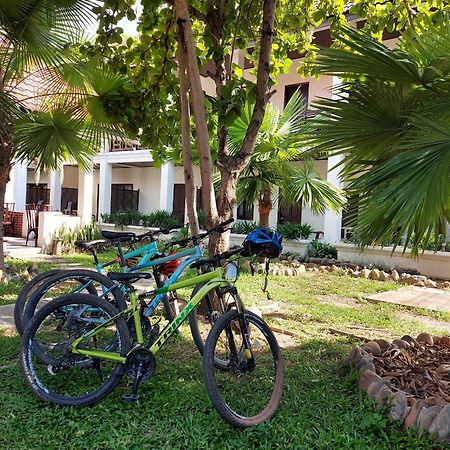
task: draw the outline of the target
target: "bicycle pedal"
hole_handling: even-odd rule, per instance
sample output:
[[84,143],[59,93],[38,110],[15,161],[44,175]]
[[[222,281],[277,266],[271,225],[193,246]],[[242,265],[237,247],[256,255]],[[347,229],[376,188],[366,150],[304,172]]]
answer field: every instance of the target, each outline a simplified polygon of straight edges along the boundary
[[132,403],[138,401],[139,397],[139,395],[134,393],[129,393],[131,394],[126,394],[122,395],[122,401],[128,403]]

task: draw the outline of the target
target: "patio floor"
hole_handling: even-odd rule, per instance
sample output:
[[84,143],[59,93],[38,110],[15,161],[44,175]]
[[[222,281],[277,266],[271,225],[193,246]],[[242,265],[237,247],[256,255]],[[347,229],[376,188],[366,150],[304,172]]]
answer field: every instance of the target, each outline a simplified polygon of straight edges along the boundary
[[7,257],[26,260],[40,261],[44,261],[57,262],[59,258],[54,256],[41,253],[41,247],[34,247],[34,239],[29,240],[26,246],[26,239],[17,237],[4,237],[4,244],[5,254]]

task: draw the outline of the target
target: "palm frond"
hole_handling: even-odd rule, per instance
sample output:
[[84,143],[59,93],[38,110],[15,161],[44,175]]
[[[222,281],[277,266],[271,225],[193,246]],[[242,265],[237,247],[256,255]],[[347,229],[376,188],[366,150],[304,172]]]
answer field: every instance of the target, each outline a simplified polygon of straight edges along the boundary
[[86,139],[86,127],[84,123],[77,119],[75,109],[70,105],[61,104],[44,111],[31,112],[16,122],[12,138],[15,148],[17,157],[22,160],[35,160],[39,168],[46,169],[57,169],[63,161],[74,161],[82,168],[86,170],[92,168],[92,159],[98,149]]
[[64,61],[66,54],[64,50],[67,44],[77,42],[80,36],[80,31],[90,26],[95,18],[92,12],[95,2],[90,0],[19,0],[11,2],[1,0],[0,7],[0,26],[3,38],[3,50],[1,54],[1,65],[3,69],[2,75],[4,80],[15,78],[19,74],[27,70],[58,65]]
[[355,30],[348,30],[347,50],[322,50],[316,68],[318,73],[343,74],[348,78],[336,91],[333,99],[323,99],[316,104],[318,115],[311,123],[309,144],[318,150],[343,154],[341,176],[349,185],[349,189],[360,197],[359,206],[353,217],[356,234],[363,245],[376,244],[394,241],[397,245],[403,240],[404,247],[411,243],[414,255],[418,253],[420,243],[445,232],[445,222],[449,220],[450,212],[450,93],[450,26],[446,24],[437,28],[433,25],[421,34],[404,34],[398,50],[390,50],[363,33]]
[[310,206],[313,214],[324,214],[327,208],[335,211],[339,211],[345,203],[345,198],[342,191],[327,181],[322,179],[315,169],[312,163],[307,161],[303,163],[300,167],[292,167],[289,176],[289,182],[283,185],[282,194],[283,200],[292,203],[296,203],[300,201]]

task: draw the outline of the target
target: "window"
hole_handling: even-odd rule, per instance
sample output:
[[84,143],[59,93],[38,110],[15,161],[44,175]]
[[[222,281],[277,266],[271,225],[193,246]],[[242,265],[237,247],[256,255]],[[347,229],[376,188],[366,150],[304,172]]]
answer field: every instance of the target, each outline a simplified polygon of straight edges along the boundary
[[307,81],[306,83],[287,85],[285,86],[284,105],[285,107],[289,101],[297,90],[299,90],[305,106],[305,116],[309,118],[312,114],[308,112],[309,98],[309,84]]
[[240,203],[237,209],[237,219],[240,220],[253,220],[254,210],[254,206],[251,202],[250,204],[246,201],[244,199],[244,201]]
[[139,190],[133,190],[133,184],[111,184],[111,213],[115,212],[118,210],[138,210],[139,206]]

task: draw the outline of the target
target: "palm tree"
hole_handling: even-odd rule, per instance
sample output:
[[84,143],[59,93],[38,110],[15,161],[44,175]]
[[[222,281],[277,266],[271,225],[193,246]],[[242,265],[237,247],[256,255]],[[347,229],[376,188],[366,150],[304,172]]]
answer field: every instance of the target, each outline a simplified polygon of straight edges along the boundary
[[[340,190],[336,187],[320,177],[304,149],[305,141],[305,133],[308,128],[305,116],[305,108],[300,93],[296,92],[289,101],[284,110],[280,112],[277,108],[269,104],[266,111],[262,125],[257,137],[256,145],[249,164],[241,173],[238,183],[237,196],[239,201],[245,201],[251,204],[257,201],[259,212],[259,225],[268,227],[269,221],[269,215],[273,207],[274,191],[278,188],[281,201],[286,204],[309,204],[314,214],[323,214],[327,208],[337,211],[343,206],[345,200]],[[247,105],[240,117],[229,127],[229,140],[228,144],[231,152],[237,152],[240,148],[250,120],[251,105]],[[300,161],[298,165],[293,162]]]
[[429,23],[426,30],[410,30],[401,37],[397,48],[392,50],[363,32],[348,27],[341,39],[347,49],[321,49],[314,65],[315,73],[342,77],[345,81],[335,90],[333,99],[322,99],[317,106],[318,116],[311,123],[311,143],[316,149],[342,155],[342,178],[348,183],[351,194],[359,197],[359,207],[353,218],[356,234],[363,245],[389,242],[393,237],[396,245],[405,237],[405,246],[411,244],[416,255],[420,245],[426,245],[445,231],[445,223],[450,220],[450,26],[447,19],[440,27]]
[[[91,0],[18,0],[0,3],[0,140],[2,147],[0,154],[0,216],[3,220],[5,191],[12,165],[15,159],[35,161],[40,169],[55,169],[64,161],[73,160],[83,169],[90,168],[92,159],[105,132],[115,128],[106,114],[108,99],[118,95],[126,88],[126,80],[119,75],[110,73],[101,63],[87,63],[73,57],[69,48],[80,40],[79,32],[93,19],[92,8],[97,5]],[[0,270],[4,265],[3,242],[3,228],[0,224]]]

